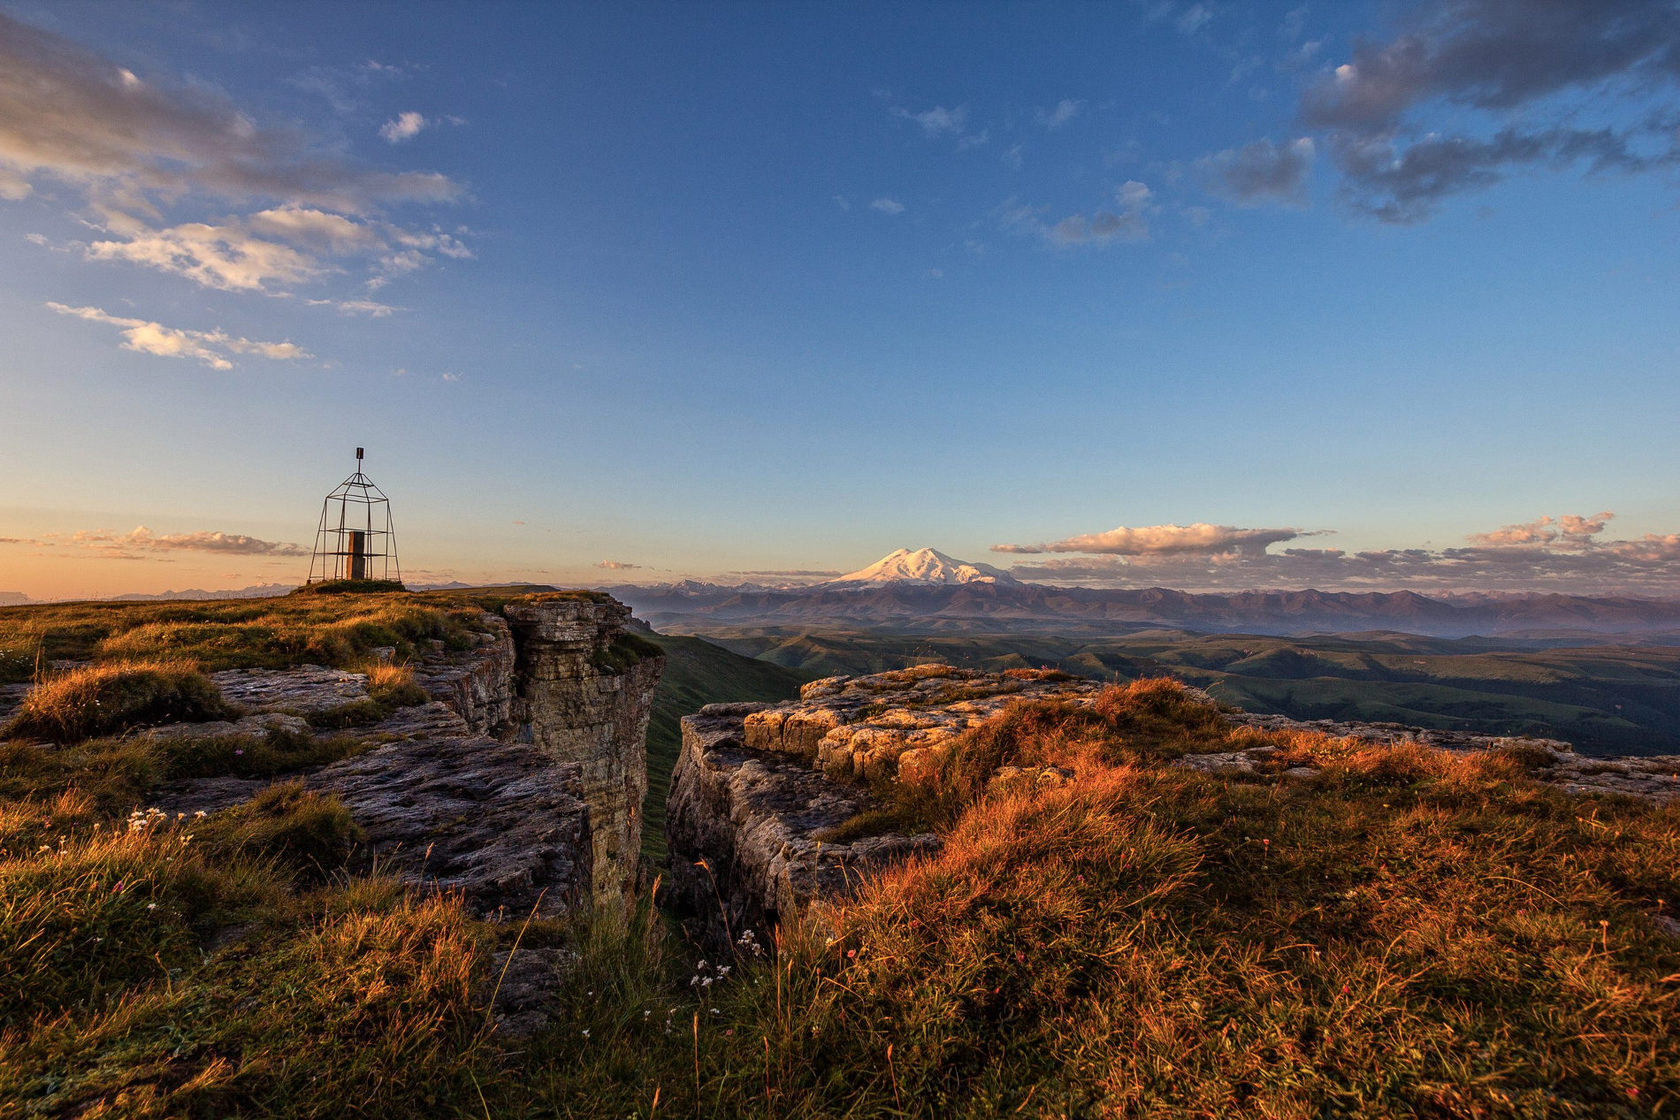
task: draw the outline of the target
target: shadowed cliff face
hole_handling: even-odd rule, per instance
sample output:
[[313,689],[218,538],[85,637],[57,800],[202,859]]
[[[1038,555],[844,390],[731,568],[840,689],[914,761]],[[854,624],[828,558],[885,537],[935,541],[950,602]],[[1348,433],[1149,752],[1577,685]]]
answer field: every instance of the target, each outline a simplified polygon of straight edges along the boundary
[[634,887],[641,843],[642,805],[647,789],[646,738],[654,694],[664,663],[664,655],[654,646],[624,632],[631,610],[608,597],[536,596],[509,603],[505,609],[517,652],[512,713],[516,737],[535,744],[557,760],[581,767],[581,797],[588,804],[592,828],[594,889],[597,901],[620,899]]

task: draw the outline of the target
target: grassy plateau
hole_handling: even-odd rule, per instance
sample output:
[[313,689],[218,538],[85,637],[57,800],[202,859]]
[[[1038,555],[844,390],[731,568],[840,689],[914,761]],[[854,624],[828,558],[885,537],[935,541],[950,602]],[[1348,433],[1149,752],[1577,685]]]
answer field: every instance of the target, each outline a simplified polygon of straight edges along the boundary
[[[1224,728],[1167,680],[1112,687],[1085,713],[1052,703],[1018,704],[964,737],[935,781],[887,794],[889,815],[852,826],[933,828],[944,848],[875,879],[854,899],[777,930],[731,930],[732,948],[696,945],[646,898],[565,921],[480,923],[455,899],[344,869],[356,827],[340,804],[282,780],[321,755],[358,750],[352,733],[281,740],[259,757],[214,739],[164,748],[102,726],[50,736],[12,729],[0,749],[0,1117],[1111,1117],[1646,1117],[1680,1112],[1680,808],[1605,796],[1571,797],[1538,781],[1545,758],[1514,750],[1469,756]],[[48,607],[70,632],[25,609],[0,611],[0,638],[31,662],[75,657],[128,668],[156,657],[173,665],[290,664],[319,648],[353,660],[380,646],[463,640],[480,602],[393,594],[271,602]],[[564,955],[549,1026],[532,1038],[506,1038],[489,1010],[507,950]],[[200,817],[148,812],[144,797],[165,775],[224,773],[282,778],[252,803]],[[788,680],[661,638],[693,700],[735,687],[771,694]],[[1213,777],[1172,764],[1178,756],[1265,743],[1280,748],[1265,773]],[[996,786],[988,778],[1002,765],[1062,767],[1073,779],[1054,786]]]

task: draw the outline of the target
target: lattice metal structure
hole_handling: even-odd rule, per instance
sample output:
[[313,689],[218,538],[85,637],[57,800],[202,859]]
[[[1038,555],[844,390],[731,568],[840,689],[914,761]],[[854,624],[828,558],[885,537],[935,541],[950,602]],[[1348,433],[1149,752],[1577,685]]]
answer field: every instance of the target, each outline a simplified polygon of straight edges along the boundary
[[308,581],[327,580],[402,580],[388,498],[361,470],[364,448],[356,447],[357,470],[324,499]]

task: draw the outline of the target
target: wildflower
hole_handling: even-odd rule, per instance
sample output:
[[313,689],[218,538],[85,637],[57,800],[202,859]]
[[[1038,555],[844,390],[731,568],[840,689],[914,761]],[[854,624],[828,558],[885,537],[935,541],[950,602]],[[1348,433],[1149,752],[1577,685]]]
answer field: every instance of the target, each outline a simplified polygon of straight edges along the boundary
[[120,893],[123,889],[125,885],[125,880],[118,880],[111,889],[113,893]]
[[587,1028],[583,1028],[581,1032],[582,1037],[587,1038],[590,1036],[590,1030]]
[[146,908],[149,911],[155,910],[157,907],[157,903],[149,903]]

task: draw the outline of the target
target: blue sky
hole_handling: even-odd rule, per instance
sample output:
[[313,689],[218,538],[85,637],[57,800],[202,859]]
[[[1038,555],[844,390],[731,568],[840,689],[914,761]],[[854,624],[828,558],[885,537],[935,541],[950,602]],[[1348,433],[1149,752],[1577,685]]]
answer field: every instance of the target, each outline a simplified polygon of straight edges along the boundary
[[929,545],[1037,578],[1130,586],[1612,590],[1680,596],[1680,502],[1672,456],[1680,404],[1680,189],[1680,17],[1666,0],[1349,3],[414,5],[0,3],[0,453],[12,483],[0,501],[0,588],[42,597],[299,581],[321,501],[365,444],[368,471],[392,496],[404,570],[411,578],[585,583],[848,570],[901,546]]

